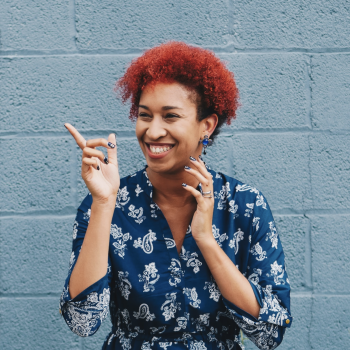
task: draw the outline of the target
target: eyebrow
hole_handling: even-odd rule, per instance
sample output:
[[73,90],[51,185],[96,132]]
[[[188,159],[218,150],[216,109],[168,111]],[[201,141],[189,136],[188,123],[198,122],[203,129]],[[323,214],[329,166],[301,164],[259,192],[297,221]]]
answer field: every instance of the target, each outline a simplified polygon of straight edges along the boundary
[[[163,105],[162,110],[179,109],[183,109],[182,108],[174,106],[164,106]],[[147,110],[150,110],[150,108],[144,105],[140,105],[138,106]]]

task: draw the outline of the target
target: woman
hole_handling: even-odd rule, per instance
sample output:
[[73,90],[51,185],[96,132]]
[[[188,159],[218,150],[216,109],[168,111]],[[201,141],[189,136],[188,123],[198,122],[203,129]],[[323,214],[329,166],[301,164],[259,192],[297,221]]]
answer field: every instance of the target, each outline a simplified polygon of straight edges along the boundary
[[[69,123],[65,125],[83,151],[81,174],[90,192],[79,206],[73,232],[73,248],[68,275],[60,302],[60,310],[71,330],[81,336],[89,336],[95,333],[110,309],[113,328],[103,345],[103,349],[243,349],[239,335],[241,330],[261,349],[274,349],[282,340],[285,329],[291,325],[289,293],[290,288],[285,268],[283,251],[269,206],[261,193],[256,189],[206,167],[200,155],[216,136],[224,122],[229,123],[235,116],[238,94],[233,75],[212,52],[177,42],[169,42],[149,50],[133,61],[123,77],[116,84],[124,101],[131,99],[131,118],[136,120],[136,134],[148,166],[134,174],[119,180],[115,135],[110,133],[108,140],[102,139],[85,140]],[[107,148],[108,159],[97,149],[99,145]]]

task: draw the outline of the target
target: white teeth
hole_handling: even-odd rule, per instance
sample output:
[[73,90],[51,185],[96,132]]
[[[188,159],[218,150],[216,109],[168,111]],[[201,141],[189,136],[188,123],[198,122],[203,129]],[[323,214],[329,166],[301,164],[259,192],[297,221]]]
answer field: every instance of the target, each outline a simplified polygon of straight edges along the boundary
[[166,147],[160,147],[150,146],[150,149],[152,153],[159,154],[167,151],[171,149],[172,147],[173,146],[169,147],[170,146]]

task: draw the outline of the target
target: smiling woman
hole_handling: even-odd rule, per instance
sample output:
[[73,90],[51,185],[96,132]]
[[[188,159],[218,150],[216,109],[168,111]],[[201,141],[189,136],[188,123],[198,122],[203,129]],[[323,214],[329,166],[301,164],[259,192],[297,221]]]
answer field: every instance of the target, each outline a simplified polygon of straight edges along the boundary
[[[238,94],[233,75],[212,52],[177,42],[170,42],[151,49],[133,61],[123,77],[117,83],[117,89],[124,101],[131,99],[130,119],[136,120],[136,135],[148,165],[136,173],[119,180],[115,135],[110,134],[108,139],[85,140],[74,127],[67,123],[65,125],[83,151],[82,177],[90,191],[78,209],[73,232],[73,247],[68,275],[60,301],[60,311],[71,330],[81,336],[90,336],[96,332],[109,310],[113,327],[102,348],[107,349],[197,349],[243,349],[240,337],[240,329],[261,349],[273,349],[281,343],[286,327],[291,326],[290,303],[290,286],[285,269],[284,254],[269,206],[260,191],[233,178],[208,168],[202,160],[201,152],[215,138],[224,122],[229,123],[235,116]],[[108,159],[97,149],[99,145],[107,148]]]

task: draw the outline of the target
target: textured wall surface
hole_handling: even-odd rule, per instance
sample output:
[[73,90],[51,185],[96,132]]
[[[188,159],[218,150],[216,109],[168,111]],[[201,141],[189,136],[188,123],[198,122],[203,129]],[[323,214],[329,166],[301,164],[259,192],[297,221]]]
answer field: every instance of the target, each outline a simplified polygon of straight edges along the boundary
[[[58,311],[59,298],[68,269],[73,224],[77,207],[88,191],[80,175],[81,151],[63,125],[67,121],[77,128],[85,138],[106,137],[112,132],[117,133],[119,162],[122,176],[139,169],[144,162],[134,134],[134,126],[128,119],[128,106],[123,106],[115,97],[112,86],[130,61],[145,49],[171,38],[214,50],[235,74],[242,103],[233,125],[225,128],[206,158],[212,167],[257,187],[264,193],[272,209],[284,248],[292,287],[293,326],[287,331],[280,349],[309,350],[313,349],[346,350],[350,348],[350,248],[350,2],[346,0],[297,0],[289,2],[278,0],[60,0],[0,0],[0,131],[1,153],[0,180],[0,349],[99,349],[111,325],[106,320],[97,334],[89,338],[80,338],[70,331]],[[245,340],[247,350],[256,347]]]

